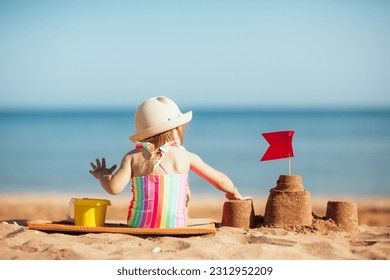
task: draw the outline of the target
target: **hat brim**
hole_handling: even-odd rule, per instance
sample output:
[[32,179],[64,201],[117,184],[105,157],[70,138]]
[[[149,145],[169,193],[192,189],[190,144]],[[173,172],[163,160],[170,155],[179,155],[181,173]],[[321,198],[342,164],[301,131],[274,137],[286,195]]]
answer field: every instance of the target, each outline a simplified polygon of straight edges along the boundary
[[129,139],[134,142],[139,142],[144,140],[155,135],[165,132],[185,124],[191,121],[192,117],[192,111],[189,111],[189,112],[182,114],[177,118],[174,120],[169,121],[165,122],[153,127],[150,127],[135,134],[130,136]]

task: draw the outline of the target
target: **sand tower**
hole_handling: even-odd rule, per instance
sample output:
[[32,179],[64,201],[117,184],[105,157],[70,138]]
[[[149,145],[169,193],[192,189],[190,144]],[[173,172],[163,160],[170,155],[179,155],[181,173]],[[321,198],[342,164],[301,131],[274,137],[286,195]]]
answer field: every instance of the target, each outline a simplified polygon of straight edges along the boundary
[[291,226],[312,226],[312,211],[310,201],[310,193],[304,189],[301,177],[297,175],[280,175],[276,187],[271,189],[266,205],[264,219],[264,225],[276,227]]
[[224,204],[223,209],[222,226],[236,227],[243,228],[251,228],[255,227],[255,215],[254,211],[253,202],[250,198],[246,200],[236,200],[226,201]]
[[338,227],[346,231],[355,231],[358,227],[358,218],[357,203],[350,201],[328,201],[327,205],[326,216],[327,219],[332,219],[336,223]]

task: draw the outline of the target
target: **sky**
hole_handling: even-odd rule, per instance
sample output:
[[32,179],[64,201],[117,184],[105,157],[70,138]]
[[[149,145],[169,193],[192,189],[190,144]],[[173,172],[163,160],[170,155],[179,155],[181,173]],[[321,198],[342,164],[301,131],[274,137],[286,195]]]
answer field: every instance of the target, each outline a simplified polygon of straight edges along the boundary
[[340,1],[129,1],[42,1],[0,0],[0,109],[19,108],[133,108],[148,97],[165,95],[185,107],[310,107],[390,107],[390,1],[366,0]]

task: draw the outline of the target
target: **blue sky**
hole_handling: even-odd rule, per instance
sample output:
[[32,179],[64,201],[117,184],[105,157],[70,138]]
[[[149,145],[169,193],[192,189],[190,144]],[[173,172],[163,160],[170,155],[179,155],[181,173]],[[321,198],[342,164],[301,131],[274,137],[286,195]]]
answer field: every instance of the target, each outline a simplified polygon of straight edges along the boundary
[[311,107],[336,106],[340,107],[390,106],[390,1],[169,1],[0,1],[0,108],[37,108],[134,107],[148,97],[162,95],[172,98],[180,105],[188,107],[204,106]]

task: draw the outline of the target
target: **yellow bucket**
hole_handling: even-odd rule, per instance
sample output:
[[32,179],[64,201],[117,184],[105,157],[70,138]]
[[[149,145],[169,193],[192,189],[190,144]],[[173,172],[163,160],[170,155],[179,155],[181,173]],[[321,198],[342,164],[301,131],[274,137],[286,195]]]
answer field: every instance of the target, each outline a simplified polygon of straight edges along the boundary
[[110,206],[111,204],[109,200],[100,199],[84,198],[80,199],[76,198],[72,198],[69,204],[67,215],[68,220],[73,220],[70,216],[70,210],[72,206],[74,206],[74,223],[76,226],[97,227],[104,227],[107,206]]

